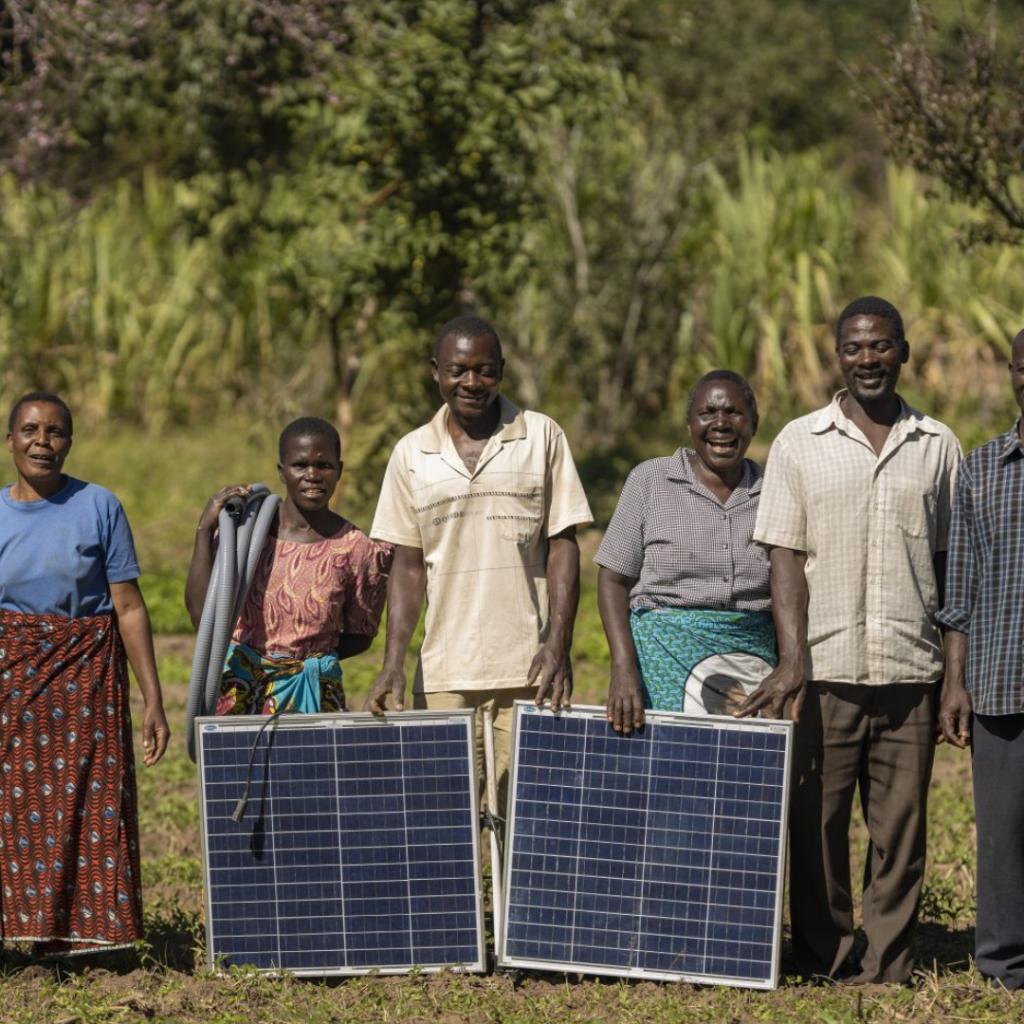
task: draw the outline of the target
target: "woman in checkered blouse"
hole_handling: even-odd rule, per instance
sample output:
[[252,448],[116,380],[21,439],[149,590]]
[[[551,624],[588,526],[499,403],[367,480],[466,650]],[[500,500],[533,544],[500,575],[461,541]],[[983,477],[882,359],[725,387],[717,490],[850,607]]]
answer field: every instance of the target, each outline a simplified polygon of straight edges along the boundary
[[627,733],[643,725],[645,708],[713,714],[730,714],[776,664],[776,640],[770,609],[769,563],[766,551],[752,540],[762,477],[762,468],[744,456],[759,424],[755,397],[747,381],[729,370],[715,370],[701,378],[690,392],[687,407],[688,429],[693,447],[639,464],[630,474],[597,555],[599,608],[613,658],[607,716],[615,730]]

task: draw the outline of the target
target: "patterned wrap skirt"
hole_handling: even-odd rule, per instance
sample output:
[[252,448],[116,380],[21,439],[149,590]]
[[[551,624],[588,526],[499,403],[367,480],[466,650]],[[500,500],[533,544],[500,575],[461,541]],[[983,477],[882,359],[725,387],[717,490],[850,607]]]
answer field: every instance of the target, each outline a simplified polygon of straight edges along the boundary
[[737,611],[670,608],[643,609],[630,612],[630,625],[640,669],[645,707],[655,710],[682,711],[693,714],[730,715],[759,685],[777,663],[776,636],[771,612]]
[[0,610],[0,937],[6,941],[32,940],[43,944],[40,952],[63,954],[132,945],[143,936],[138,818],[127,665],[121,640],[110,615],[74,619],[53,615],[31,615]]

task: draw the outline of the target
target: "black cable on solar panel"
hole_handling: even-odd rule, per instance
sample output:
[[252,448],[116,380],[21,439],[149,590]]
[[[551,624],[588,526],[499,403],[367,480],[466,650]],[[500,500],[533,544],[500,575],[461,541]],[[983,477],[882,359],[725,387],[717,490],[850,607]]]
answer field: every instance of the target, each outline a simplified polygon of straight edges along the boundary
[[289,711],[292,706],[292,700],[290,697],[287,702],[268,717],[257,732],[251,745],[247,768],[245,789],[231,816],[232,820],[241,823],[250,797],[252,780],[252,773],[256,751],[259,743],[260,738],[269,725],[274,722],[283,714]]
[[489,809],[485,808],[481,813],[481,825],[484,829],[494,832],[500,836],[505,823],[505,819],[493,814]]

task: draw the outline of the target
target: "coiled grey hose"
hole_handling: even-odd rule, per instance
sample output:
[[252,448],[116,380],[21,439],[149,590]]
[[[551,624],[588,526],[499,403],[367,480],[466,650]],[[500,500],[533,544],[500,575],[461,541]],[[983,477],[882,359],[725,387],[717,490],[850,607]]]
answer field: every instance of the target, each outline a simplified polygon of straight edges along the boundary
[[186,739],[190,759],[196,760],[194,721],[196,717],[215,714],[228,646],[280,501],[265,485],[253,484],[249,496],[231,499],[221,511],[218,520],[218,548],[206,594],[192,662],[186,713]]

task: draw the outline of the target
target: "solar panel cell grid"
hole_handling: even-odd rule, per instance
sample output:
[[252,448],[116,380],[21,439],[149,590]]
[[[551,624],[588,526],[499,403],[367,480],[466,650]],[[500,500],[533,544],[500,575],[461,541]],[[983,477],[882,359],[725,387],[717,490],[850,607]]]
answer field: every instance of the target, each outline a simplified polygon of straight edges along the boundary
[[285,717],[258,739],[249,808],[241,824],[230,818],[244,786],[250,747],[265,718],[201,719],[197,722],[209,952],[213,964],[248,964],[263,970],[285,969],[312,974],[444,968],[484,969],[475,772],[471,713],[454,712],[442,717],[412,713],[382,723],[353,715]]
[[785,788],[790,727],[777,723],[754,723],[649,713],[646,730],[627,739],[610,731],[602,710],[579,710],[557,716],[522,705],[517,710],[513,760],[514,774],[506,862],[507,917],[501,961],[504,966],[533,966],[651,977],[678,977],[769,987],[776,981],[784,848]]

